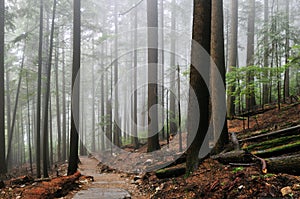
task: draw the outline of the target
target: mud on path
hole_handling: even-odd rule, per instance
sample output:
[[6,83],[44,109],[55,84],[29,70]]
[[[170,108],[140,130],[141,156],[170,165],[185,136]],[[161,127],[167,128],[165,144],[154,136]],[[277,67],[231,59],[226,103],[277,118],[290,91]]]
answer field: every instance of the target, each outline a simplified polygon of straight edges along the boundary
[[66,199],[73,198],[107,198],[116,199],[121,198],[144,199],[151,197],[147,193],[142,193],[137,189],[136,185],[132,183],[130,176],[124,173],[100,173],[99,169],[97,166],[99,162],[96,158],[92,157],[90,158],[86,156],[83,156],[79,158],[81,162],[79,165],[79,169],[82,175],[89,176],[93,176],[95,182],[80,182],[84,184],[83,189],[78,192],[71,193],[65,197]]

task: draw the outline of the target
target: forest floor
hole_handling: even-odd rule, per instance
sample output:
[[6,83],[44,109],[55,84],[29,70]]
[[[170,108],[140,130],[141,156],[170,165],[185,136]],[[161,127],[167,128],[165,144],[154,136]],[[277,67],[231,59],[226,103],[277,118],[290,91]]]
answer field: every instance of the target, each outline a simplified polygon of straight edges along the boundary
[[[54,179],[43,182],[36,182],[34,179],[21,177],[21,182],[12,184],[12,180],[5,181],[5,188],[0,189],[0,198],[26,198],[26,193],[36,193],[28,190],[34,190],[38,187],[38,193],[43,194],[43,191],[54,193],[60,193],[49,198],[59,197],[67,199],[74,198],[86,198],[86,196],[91,196],[90,198],[105,198],[104,195],[108,198],[115,198],[106,192],[111,192],[115,193],[116,198],[178,198],[300,198],[300,177],[283,173],[262,173],[260,165],[258,164],[242,166],[234,166],[223,164],[210,158],[205,159],[199,166],[199,168],[189,177],[182,176],[159,179],[156,172],[145,172],[142,174],[131,174],[113,169],[101,163],[101,158],[89,157],[81,157],[81,162],[79,169],[83,176],[59,177],[60,181],[67,182],[68,193],[61,193],[63,185],[57,185],[55,172],[50,176]],[[239,140],[293,126],[300,125],[300,103],[283,105],[280,111],[275,108],[262,113],[250,117],[248,129],[248,121],[240,117],[228,122],[229,132],[235,132]],[[148,160],[147,156],[141,157],[140,162],[135,161],[145,150],[147,146],[142,146],[136,154],[130,147],[124,149],[133,152],[130,156],[124,155],[124,159],[128,158],[132,165],[138,167],[140,163],[146,164]],[[128,169],[121,158],[113,162],[113,168],[123,168],[122,171]],[[63,164],[57,169],[61,175],[66,173],[67,164]],[[165,157],[172,162],[172,155]],[[172,153],[172,147],[165,152]],[[160,164],[162,161],[158,161],[154,164]],[[184,166],[184,164],[179,164],[179,166]],[[174,148],[178,148],[177,144]],[[41,194],[41,198],[45,197]],[[95,197],[95,192],[98,193]]]

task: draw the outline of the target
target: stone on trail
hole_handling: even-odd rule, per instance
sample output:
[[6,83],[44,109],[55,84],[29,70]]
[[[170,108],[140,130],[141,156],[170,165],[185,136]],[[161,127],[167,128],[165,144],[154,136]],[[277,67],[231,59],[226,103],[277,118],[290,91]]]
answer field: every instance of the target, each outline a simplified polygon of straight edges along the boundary
[[98,198],[105,199],[130,199],[131,197],[129,193],[126,190],[117,188],[90,188],[87,190],[83,190],[77,193],[74,197],[74,199],[83,199],[81,198],[88,199],[100,199]]

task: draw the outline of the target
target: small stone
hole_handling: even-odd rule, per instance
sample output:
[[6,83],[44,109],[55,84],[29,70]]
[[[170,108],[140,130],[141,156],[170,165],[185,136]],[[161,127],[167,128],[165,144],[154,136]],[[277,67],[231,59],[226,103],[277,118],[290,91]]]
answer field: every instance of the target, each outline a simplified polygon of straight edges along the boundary
[[134,179],[134,181],[141,179],[141,176],[135,176]]
[[145,163],[145,165],[151,165],[153,162],[153,160],[149,159],[147,159]]
[[16,199],[20,199],[21,197],[22,196],[17,196]]
[[292,190],[290,186],[288,186],[283,188],[282,187],[281,192],[283,197],[292,193]]
[[238,190],[241,190],[245,188],[245,186],[244,185],[240,185],[238,188]]
[[299,191],[300,189],[300,184],[294,184],[292,188],[292,190]]

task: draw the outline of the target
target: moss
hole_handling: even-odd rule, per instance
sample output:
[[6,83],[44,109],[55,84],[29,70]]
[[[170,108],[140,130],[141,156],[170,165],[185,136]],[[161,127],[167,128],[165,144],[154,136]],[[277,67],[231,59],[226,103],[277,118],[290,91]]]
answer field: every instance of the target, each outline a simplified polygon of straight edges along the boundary
[[260,143],[256,143],[242,148],[250,151],[254,149],[259,150],[265,150],[269,148],[273,147],[277,145],[284,145],[290,143],[294,141],[296,141],[300,140],[300,135],[291,135],[293,136],[288,136],[274,139],[265,141]]
[[277,154],[284,153],[292,151],[297,148],[300,148],[300,141],[296,141],[298,142],[293,142],[288,144],[275,147],[264,150],[257,151],[251,152],[256,155],[260,155],[262,157],[264,156],[265,157],[271,154]]

